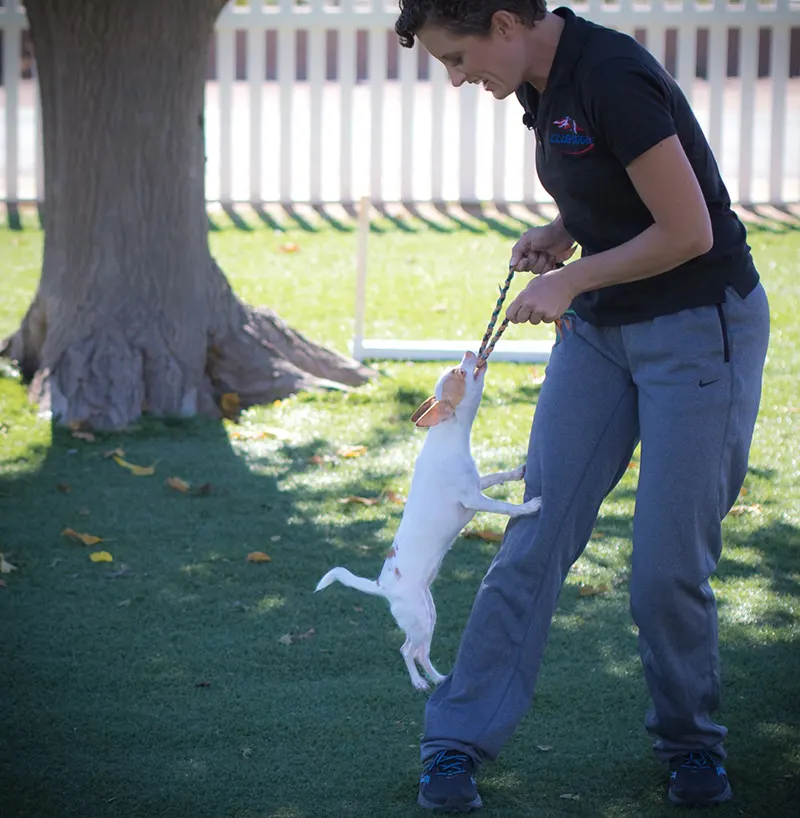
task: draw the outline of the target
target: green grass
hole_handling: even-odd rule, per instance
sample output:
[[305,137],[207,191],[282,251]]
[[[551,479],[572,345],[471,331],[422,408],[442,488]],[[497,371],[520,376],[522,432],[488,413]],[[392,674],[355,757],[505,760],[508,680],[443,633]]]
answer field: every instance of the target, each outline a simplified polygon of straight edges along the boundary
[[[137,429],[84,442],[38,418],[11,372],[0,378],[0,550],[15,567],[0,590],[0,815],[11,816],[282,818],[413,816],[424,697],[412,691],[398,651],[402,638],[383,603],[337,586],[314,596],[315,581],[333,564],[346,563],[357,573],[376,575],[401,514],[398,504],[348,505],[341,498],[407,490],[412,462],[422,438],[406,418],[428,391],[441,366],[384,362],[380,380],[350,394],[305,395],[247,412],[240,426],[204,421],[144,421]],[[752,229],[751,240],[772,304],[773,336],[744,502],[756,510],[725,520],[726,546],[716,579],[725,688],[720,719],[729,727],[729,770],[737,798],[716,815],[777,816],[795,812],[800,778],[800,404],[798,396],[800,230]],[[664,816],[665,770],[652,759],[641,721],[647,701],[628,609],[627,578],[635,467],[606,501],[591,545],[571,573],[556,614],[533,710],[481,781],[487,817]],[[486,325],[506,263],[514,224],[440,227],[383,218],[370,235],[369,334],[405,337],[478,337]],[[214,214],[213,252],[244,299],[270,305],[307,335],[346,350],[352,333],[355,237],[348,225],[323,224],[311,231],[291,223],[279,234],[254,216],[239,230],[223,214]],[[543,367],[495,364],[473,435],[476,460],[485,469],[514,467],[523,455]],[[434,663],[449,670],[472,599],[497,545],[461,538],[445,561],[435,592],[440,615],[433,650]],[[36,286],[43,236],[28,213],[21,231],[0,230],[3,283],[0,336],[15,329]],[[137,464],[157,463],[154,477],[134,477],[103,454],[117,445]],[[111,539],[92,549],[59,536],[65,526]],[[212,489],[183,495],[163,485],[169,475]],[[366,455],[351,459],[335,454],[343,445],[366,445]],[[610,585],[609,593],[581,597],[580,584]],[[266,551],[273,561],[256,565],[244,559],[251,550]],[[104,547],[115,562],[93,564],[87,555]],[[497,518],[479,514],[475,526],[502,530]],[[493,493],[519,500],[519,485]],[[297,254],[279,252],[286,240],[300,244]],[[286,646],[281,636],[315,632]]]

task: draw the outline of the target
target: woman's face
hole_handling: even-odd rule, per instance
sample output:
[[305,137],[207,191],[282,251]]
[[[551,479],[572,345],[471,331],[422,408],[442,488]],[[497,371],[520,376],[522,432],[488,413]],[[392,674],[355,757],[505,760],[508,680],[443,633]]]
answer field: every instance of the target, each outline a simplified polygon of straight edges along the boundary
[[479,83],[497,99],[503,99],[513,93],[522,84],[525,64],[524,54],[517,26],[511,26],[495,21],[489,34],[485,36],[467,35],[456,35],[437,25],[427,25],[418,32],[417,37],[428,52],[446,67],[452,85],[458,87],[465,83]]

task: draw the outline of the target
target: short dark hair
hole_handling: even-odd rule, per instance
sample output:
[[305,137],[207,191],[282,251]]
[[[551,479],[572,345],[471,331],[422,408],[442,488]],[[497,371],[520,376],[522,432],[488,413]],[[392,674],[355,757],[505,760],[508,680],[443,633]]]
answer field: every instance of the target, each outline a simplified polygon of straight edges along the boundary
[[455,35],[462,36],[472,35],[485,36],[489,34],[493,15],[498,11],[504,10],[518,17],[522,23],[532,26],[546,15],[546,0],[399,0],[400,15],[395,24],[395,30],[403,47],[411,48],[420,29],[429,24],[438,26]]

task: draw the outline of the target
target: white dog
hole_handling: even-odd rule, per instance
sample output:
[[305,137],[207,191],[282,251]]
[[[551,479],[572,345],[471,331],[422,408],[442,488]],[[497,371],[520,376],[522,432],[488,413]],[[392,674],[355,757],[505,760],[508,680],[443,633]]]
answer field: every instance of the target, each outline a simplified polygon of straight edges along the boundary
[[430,587],[437,575],[443,558],[460,532],[478,511],[494,512],[514,517],[538,512],[541,504],[540,496],[520,505],[495,500],[482,493],[487,488],[524,477],[524,467],[481,477],[471,454],[470,445],[471,428],[482,397],[486,367],[475,368],[479,360],[473,352],[466,352],[459,366],[446,370],[436,384],[435,393],[418,408],[411,418],[417,427],[430,428],[415,465],[411,486],[400,524],[379,578],[375,581],[356,576],[343,567],[332,568],[319,582],[315,591],[320,591],[335,581],[369,594],[383,596],[389,601],[394,618],[407,637],[401,651],[414,687],[422,691],[429,685],[417,670],[415,659],[433,682],[438,684],[444,679],[430,663],[430,647],[436,620],[436,613]]

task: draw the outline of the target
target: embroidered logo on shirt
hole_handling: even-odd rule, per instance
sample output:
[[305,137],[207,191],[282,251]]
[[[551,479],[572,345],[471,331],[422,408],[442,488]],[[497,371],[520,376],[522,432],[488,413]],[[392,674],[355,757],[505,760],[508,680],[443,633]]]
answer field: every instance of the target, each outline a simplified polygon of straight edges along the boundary
[[560,130],[550,134],[549,140],[551,144],[559,146],[562,153],[570,155],[579,155],[587,153],[595,147],[595,139],[586,132],[572,117],[566,116],[552,123]]

